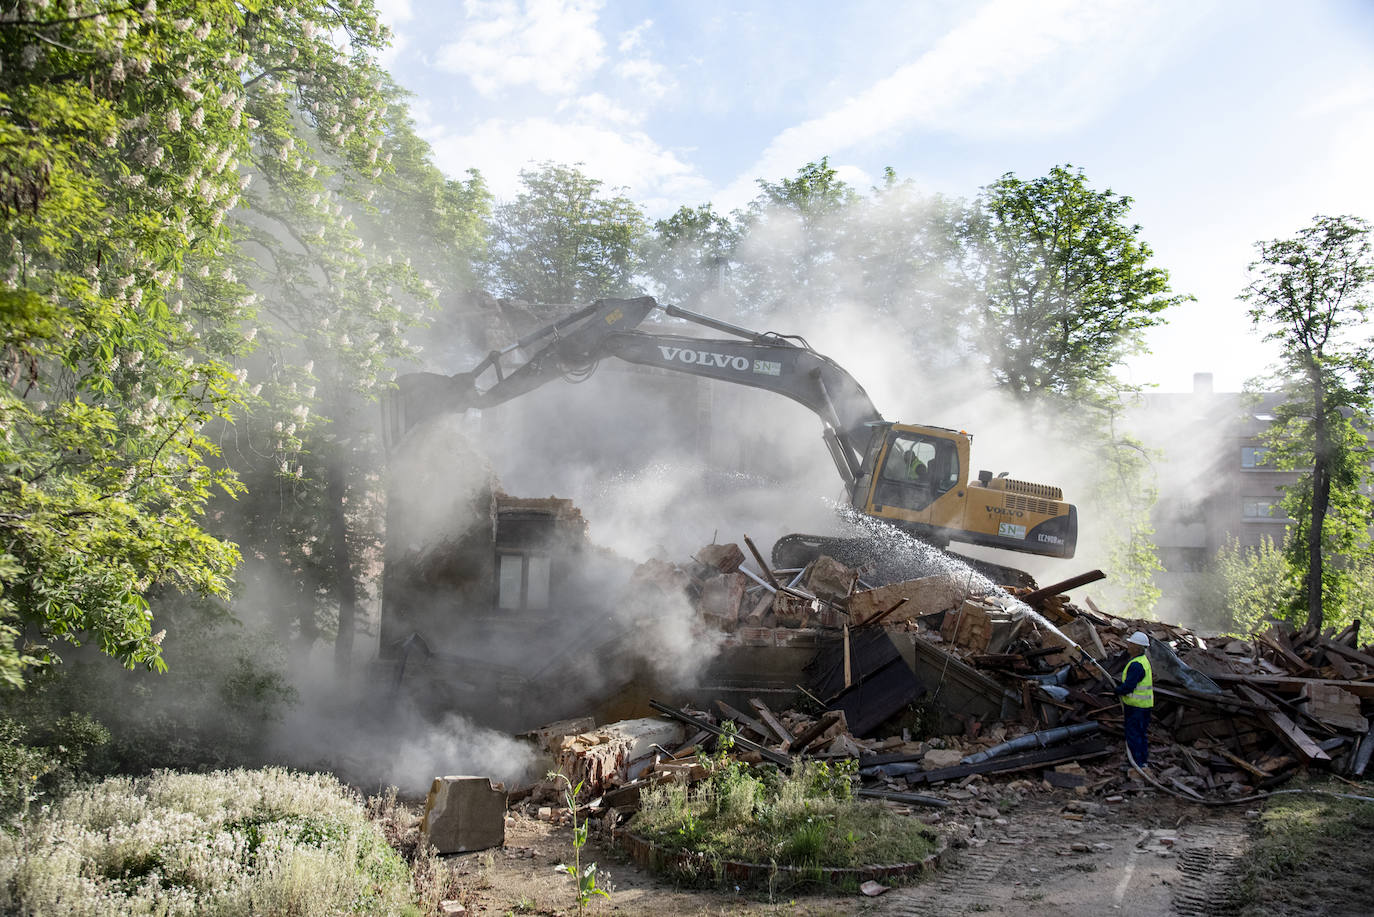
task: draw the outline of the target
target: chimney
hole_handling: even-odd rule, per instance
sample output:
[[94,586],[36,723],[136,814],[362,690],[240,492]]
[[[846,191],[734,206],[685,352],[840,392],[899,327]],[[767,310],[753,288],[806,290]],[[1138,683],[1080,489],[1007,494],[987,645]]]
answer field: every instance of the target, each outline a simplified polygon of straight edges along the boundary
[[1193,395],[1209,395],[1213,394],[1213,374],[1209,372],[1205,373],[1194,373],[1193,378]]

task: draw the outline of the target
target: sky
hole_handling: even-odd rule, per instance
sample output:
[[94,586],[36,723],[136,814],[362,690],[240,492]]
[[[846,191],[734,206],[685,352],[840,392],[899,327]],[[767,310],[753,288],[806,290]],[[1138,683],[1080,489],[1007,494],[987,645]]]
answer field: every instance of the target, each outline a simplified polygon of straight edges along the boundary
[[441,169],[455,178],[477,168],[499,201],[517,194],[520,170],[547,161],[573,164],[639,203],[652,219],[708,201],[725,213],[750,201],[760,179],[775,181],[824,156],[859,190],[877,184],[886,166],[928,191],[969,198],[1007,171],[1029,180],[1065,163],[1082,168],[1092,186],[1132,197],[1132,216],[1177,291],[1194,296],[1147,336],[1147,349],[1120,370],[1125,380],[1166,392],[1190,390],[1195,372],[1211,372],[1217,391],[1236,391],[1271,365],[1276,352],[1254,328],[1239,298],[1256,241],[1292,236],[1318,214],[1374,214],[1374,0],[1152,0],[945,0],[755,3],[574,0],[377,0],[395,42],[382,61],[413,95],[412,112]]

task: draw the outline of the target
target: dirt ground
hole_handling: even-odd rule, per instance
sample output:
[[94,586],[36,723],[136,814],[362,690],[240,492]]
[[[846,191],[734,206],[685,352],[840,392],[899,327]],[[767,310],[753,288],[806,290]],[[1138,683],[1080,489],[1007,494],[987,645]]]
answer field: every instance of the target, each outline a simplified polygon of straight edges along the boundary
[[[951,842],[941,868],[924,881],[871,898],[855,894],[818,894],[776,889],[717,890],[679,887],[635,867],[595,825],[583,858],[596,861],[612,896],[595,900],[590,914],[660,915],[789,914],[957,915],[969,913],[1094,915],[1128,910],[1135,915],[1216,915],[1237,913],[1231,880],[1259,811],[1246,805],[1204,809],[1143,788],[1115,803],[1026,780],[995,782],[980,780],[939,791],[953,803],[948,809],[914,809],[911,814],[937,828]],[[468,914],[576,914],[571,878],[554,871],[559,862],[572,862],[571,831],[566,825],[550,824],[516,806],[508,818],[505,847],[445,859],[459,877]]]

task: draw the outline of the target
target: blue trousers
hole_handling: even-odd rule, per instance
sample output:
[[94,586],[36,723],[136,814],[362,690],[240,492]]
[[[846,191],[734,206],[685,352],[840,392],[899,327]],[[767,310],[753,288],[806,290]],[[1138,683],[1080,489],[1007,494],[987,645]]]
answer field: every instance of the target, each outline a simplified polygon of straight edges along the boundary
[[1143,766],[1148,763],[1148,728],[1151,716],[1151,709],[1127,705],[1123,704],[1125,740],[1129,751],[1136,764]]

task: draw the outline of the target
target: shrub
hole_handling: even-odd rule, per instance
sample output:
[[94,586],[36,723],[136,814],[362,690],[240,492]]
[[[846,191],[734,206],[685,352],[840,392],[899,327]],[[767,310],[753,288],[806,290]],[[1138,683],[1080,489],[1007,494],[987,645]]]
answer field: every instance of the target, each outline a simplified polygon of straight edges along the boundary
[[0,836],[0,912],[35,915],[108,915],[143,914],[189,915],[414,914],[407,866],[367,817],[360,800],[330,776],[298,774],[272,767],[261,771],[238,770],[195,775],[160,772],[146,778],[113,778],[74,792],[41,813],[31,813],[16,833]]
[[25,812],[31,803],[41,798],[56,795],[79,774],[91,752],[109,741],[109,732],[85,714],[69,714],[60,718],[48,729],[32,728],[9,716],[0,716],[0,818],[8,819]]
[[695,852],[713,861],[730,860],[812,869],[823,867],[855,867],[868,864],[917,862],[934,850],[934,836],[927,826],[913,818],[894,815],[878,803],[852,798],[853,762],[806,762],[785,775],[770,766],[750,768],[736,762],[719,762],[711,776],[691,788],[675,782],[648,790],[629,829],[670,850]]
[[169,670],[163,673],[127,669],[89,647],[80,647],[66,654],[65,662],[33,677],[25,691],[9,693],[6,706],[39,745],[43,736],[54,736],[50,744],[70,744],[72,722],[63,718],[76,710],[109,741],[85,745],[86,755],[64,762],[77,775],[145,774],[157,769],[208,770],[261,765],[260,750],[266,746],[268,733],[297,694],[287,681],[284,653],[268,634],[244,626],[214,600],[172,597],[158,601],[159,622],[169,629],[162,651]]

